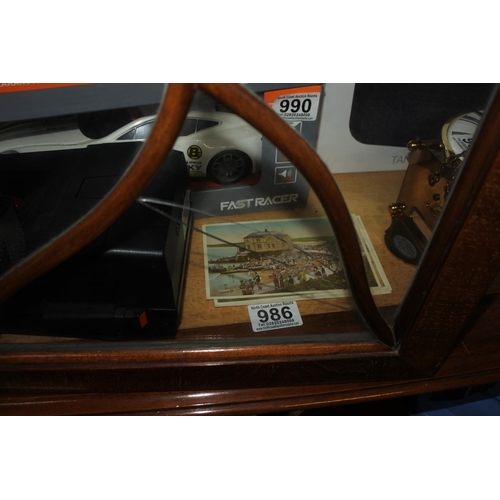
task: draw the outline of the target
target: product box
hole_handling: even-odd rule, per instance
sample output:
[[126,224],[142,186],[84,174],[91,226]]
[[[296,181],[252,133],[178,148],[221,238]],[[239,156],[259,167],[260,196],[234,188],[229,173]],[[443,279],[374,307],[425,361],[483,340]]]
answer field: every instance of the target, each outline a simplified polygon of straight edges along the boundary
[[[207,184],[193,185],[191,196],[196,218],[205,217],[209,214],[215,216],[223,216],[305,206],[309,193],[309,186],[298,170],[281,151],[266,138],[261,136],[260,169],[239,182],[227,185]],[[263,100],[292,127],[314,148],[316,144],[323,92],[323,84],[246,84],[245,86]],[[212,104],[214,111],[225,111],[218,102],[210,103],[210,99],[204,98],[204,109],[209,109]],[[228,140],[227,147],[232,147]]]

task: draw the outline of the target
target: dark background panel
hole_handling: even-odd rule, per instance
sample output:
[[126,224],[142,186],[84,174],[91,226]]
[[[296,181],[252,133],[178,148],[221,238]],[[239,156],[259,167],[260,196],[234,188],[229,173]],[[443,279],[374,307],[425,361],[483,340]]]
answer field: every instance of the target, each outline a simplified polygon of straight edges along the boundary
[[389,84],[364,84],[355,85],[350,121],[350,131],[354,138],[363,144],[405,147],[409,140],[418,139],[439,139],[443,124],[459,114],[485,109],[495,87],[493,83],[451,84],[446,83],[432,84],[423,83],[414,84],[410,83],[406,84],[393,83]]

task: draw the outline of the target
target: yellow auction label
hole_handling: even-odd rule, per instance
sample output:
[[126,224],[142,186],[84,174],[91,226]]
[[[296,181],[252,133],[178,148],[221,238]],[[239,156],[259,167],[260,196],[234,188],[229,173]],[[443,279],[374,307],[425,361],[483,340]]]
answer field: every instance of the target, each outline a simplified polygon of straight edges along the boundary
[[190,158],[195,160],[200,158],[202,155],[202,151],[200,147],[196,145],[191,145],[187,150],[187,154],[189,157]]

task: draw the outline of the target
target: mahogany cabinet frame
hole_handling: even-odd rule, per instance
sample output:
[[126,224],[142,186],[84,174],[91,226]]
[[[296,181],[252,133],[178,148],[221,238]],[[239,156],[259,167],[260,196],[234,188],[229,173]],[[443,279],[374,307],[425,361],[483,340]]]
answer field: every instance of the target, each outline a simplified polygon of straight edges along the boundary
[[[0,413],[115,413],[154,412],[156,408],[173,413],[200,413],[215,401],[226,413],[237,412],[241,403],[250,412],[293,405],[252,405],[252,401],[287,400],[274,392],[309,401],[302,404],[328,404],[336,389],[364,391],[389,384],[411,385],[430,380],[486,311],[495,315],[498,303],[486,294],[500,267],[500,94],[496,91],[479,131],[411,285],[398,311],[392,329],[371,305],[356,259],[351,270],[346,253],[352,243],[351,229],[345,229],[345,220],[331,220],[340,242],[345,241],[344,260],[353,275],[349,277],[354,296],[367,327],[360,331],[357,313],[334,313],[307,317],[302,327],[292,334],[260,339],[253,337],[249,324],[194,329],[171,341],[114,343],[84,341],[0,344]],[[169,108],[170,118],[159,124],[146,144],[140,169],[131,175],[128,189],[129,201],[125,202],[117,195],[104,203],[104,211],[116,218],[141,191],[141,172],[162,159],[172,145],[189,105],[194,85],[170,85],[163,105]],[[291,127],[273,122],[258,100],[237,85],[199,84],[200,88],[230,107],[271,139],[300,169],[314,157],[319,166],[321,160],[297,140],[290,141]],[[474,378],[469,366],[467,373],[453,372],[455,383],[500,379],[494,363],[481,367],[486,376]],[[24,277],[11,279],[10,287],[22,287],[40,267],[41,259],[25,267]],[[331,182],[306,171],[306,177],[314,189],[320,191]],[[331,212],[342,212],[341,194],[333,196]],[[88,224],[79,230],[86,242],[94,238]],[[330,204],[330,190],[318,195],[323,204]],[[332,324],[336,333],[325,333]],[[219,337],[225,330],[229,335],[224,340]],[[170,139],[161,141],[167,130]],[[142,177],[145,183],[153,171]],[[239,97],[234,106],[234,91]],[[178,103],[172,113],[172,101]]]

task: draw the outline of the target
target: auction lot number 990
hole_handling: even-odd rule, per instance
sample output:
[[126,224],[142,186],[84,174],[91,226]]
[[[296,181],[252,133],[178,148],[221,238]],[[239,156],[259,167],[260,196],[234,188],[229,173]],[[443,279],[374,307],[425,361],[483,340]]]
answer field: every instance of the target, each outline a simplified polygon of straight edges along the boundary
[[280,112],[285,113],[289,111],[296,113],[300,112],[305,113],[309,113],[312,107],[312,103],[311,99],[307,98],[303,100],[297,99],[290,100],[286,99],[281,100],[279,104],[280,108]]

